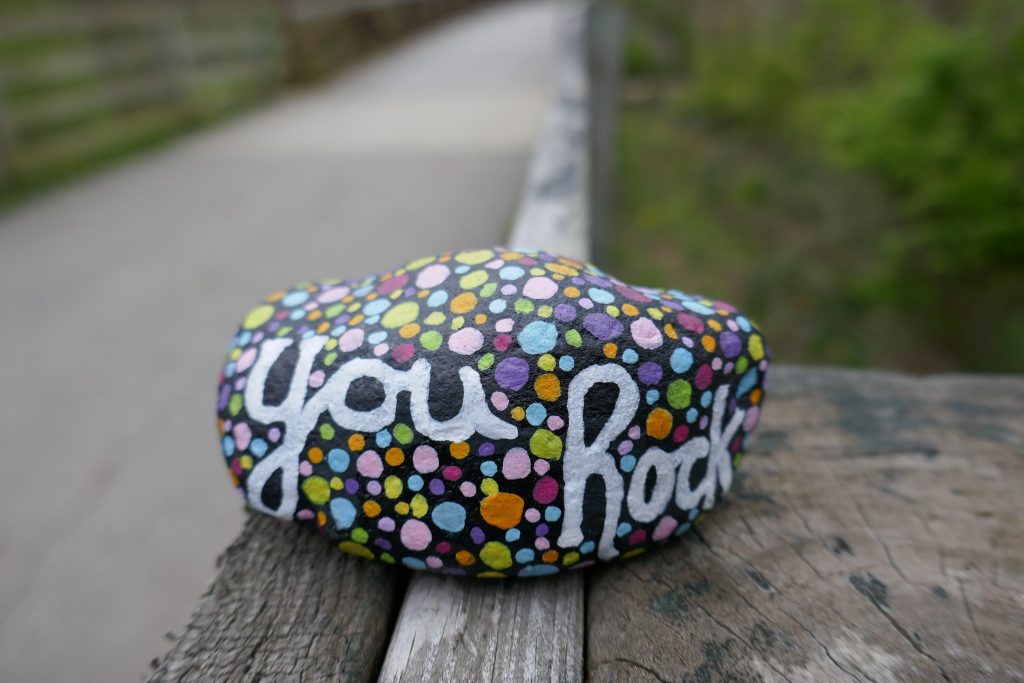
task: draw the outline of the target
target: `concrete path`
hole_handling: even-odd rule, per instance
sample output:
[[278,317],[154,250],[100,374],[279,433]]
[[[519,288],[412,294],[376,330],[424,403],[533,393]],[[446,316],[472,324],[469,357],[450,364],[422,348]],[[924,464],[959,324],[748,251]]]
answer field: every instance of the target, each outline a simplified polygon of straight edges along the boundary
[[214,572],[214,559],[239,530],[243,510],[223,467],[214,428],[216,379],[222,352],[241,315],[260,297],[280,287],[309,278],[362,275],[438,250],[501,242],[511,220],[549,90],[555,47],[556,5],[536,0],[481,9],[422,35],[327,86],[289,97],[266,109],[65,190],[0,219],[0,562],[0,679],[24,682],[136,680],[167,646],[163,633],[180,629]]

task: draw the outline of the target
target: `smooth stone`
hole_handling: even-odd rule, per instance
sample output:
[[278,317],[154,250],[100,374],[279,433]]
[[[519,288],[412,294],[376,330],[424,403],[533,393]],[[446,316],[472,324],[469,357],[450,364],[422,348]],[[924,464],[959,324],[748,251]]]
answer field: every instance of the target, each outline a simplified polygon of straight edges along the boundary
[[731,487],[734,467],[761,413],[770,352],[762,333],[729,304],[677,291],[628,286],[591,265],[541,252],[524,253],[494,248],[420,259],[392,272],[349,281],[308,283],[273,294],[242,317],[222,373],[218,400],[220,440],[231,476],[253,509],[318,529],[344,551],[383,562],[455,574],[499,577],[544,575],[639,554],[684,532]]

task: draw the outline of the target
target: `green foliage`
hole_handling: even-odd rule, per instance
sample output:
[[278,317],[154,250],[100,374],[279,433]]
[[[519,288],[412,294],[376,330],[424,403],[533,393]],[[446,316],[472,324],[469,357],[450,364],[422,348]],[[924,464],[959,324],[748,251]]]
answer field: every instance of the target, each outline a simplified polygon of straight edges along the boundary
[[[682,208],[667,221],[686,226],[696,214],[736,234],[736,221],[750,221],[778,239],[792,239],[780,225],[804,224],[803,233],[820,231],[859,246],[855,256],[833,253],[835,276],[818,281],[807,320],[821,324],[816,344],[800,344],[797,360],[895,365],[917,369],[947,368],[1024,370],[1024,60],[1024,7],[996,0],[942,3],[945,14],[935,14],[932,3],[895,3],[884,0],[794,0],[790,2],[625,0],[632,12],[634,42],[651,33],[678,46],[676,59],[630,71],[635,81],[646,74],[670,72],[682,95],[649,111],[673,130],[660,144],[677,146],[672,157],[700,177],[695,159],[713,164],[708,149],[734,149],[731,169],[736,191],[716,205],[699,196],[700,210]],[[774,149],[762,174],[791,173],[799,166],[831,180],[814,183],[823,199],[807,214],[791,184],[808,181],[794,176],[772,183],[749,173],[749,157],[762,158],[765,148]],[[876,210],[857,207],[858,223],[836,219],[835,213],[856,184],[877,188]],[[878,347],[866,330],[882,320],[898,319],[904,344],[918,350],[913,354]],[[817,258],[805,240],[778,245],[805,260]],[[634,220],[628,195],[621,204],[626,240]],[[763,281],[750,285],[750,298],[775,288]],[[644,186],[641,178],[624,184],[624,194]],[[637,136],[627,131],[622,140],[624,155]],[[737,217],[743,206],[759,206],[758,211]],[[627,170],[644,175],[642,162]],[[752,267],[734,260],[733,271]],[[753,265],[752,272],[769,277],[765,269]],[[665,21],[665,12],[677,14],[676,22]],[[837,309],[851,318],[836,322]],[[631,53],[651,56],[635,45]],[[772,307],[789,306],[781,297]]]

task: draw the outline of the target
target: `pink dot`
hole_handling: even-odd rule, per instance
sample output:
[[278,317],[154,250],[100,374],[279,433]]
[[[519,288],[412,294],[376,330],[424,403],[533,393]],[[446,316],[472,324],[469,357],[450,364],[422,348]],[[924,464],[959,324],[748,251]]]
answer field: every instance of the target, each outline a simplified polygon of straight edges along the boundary
[[310,476],[313,472],[312,464],[308,461],[305,460],[300,463],[299,468],[299,473],[303,476]]
[[649,318],[643,317],[635,320],[631,323],[630,330],[632,335],[638,346],[645,349],[654,349],[659,347],[663,344],[663,339],[659,330]]
[[439,465],[438,455],[435,449],[428,445],[420,445],[415,450],[413,454],[413,464],[416,470],[421,473],[427,473],[435,471]]
[[504,334],[500,334],[495,336],[493,343],[495,349],[499,352],[503,352],[507,350],[511,343],[512,339],[510,335]]
[[760,412],[759,407],[756,406],[751,408],[745,417],[743,423],[743,429],[748,432],[752,431],[756,426],[759,420],[759,414]]
[[534,463],[533,470],[539,475],[545,475],[550,469],[550,464],[547,460],[541,459],[537,459]]
[[673,432],[673,441],[676,443],[681,443],[687,439],[689,431],[689,428],[685,425],[679,425]]
[[509,318],[498,320],[495,325],[495,330],[500,333],[505,333],[510,332],[513,328],[513,320]]
[[349,330],[342,334],[338,341],[338,350],[344,352],[349,352],[355,350],[363,343],[364,333],[361,327]]
[[647,535],[645,530],[641,529],[637,529],[629,535],[628,539],[629,545],[637,545],[641,543],[645,540]]
[[552,431],[557,431],[564,426],[564,421],[560,416],[554,415],[549,417],[547,422],[548,428]]
[[475,485],[469,481],[464,481],[460,486],[460,490],[465,497],[471,497],[475,496],[477,490]]
[[433,569],[440,569],[443,565],[443,561],[438,557],[434,556],[426,557],[426,562],[427,566]]
[[446,266],[442,264],[433,264],[424,268],[419,274],[416,279],[415,284],[419,289],[426,289],[434,287],[442,283],[450,274],[450,269]]
[[523,288],[523,295],[532,299],[547,299],[552,297],[558,290],[557,284],[549,278],[545,277],[532,277],[526,283]]
[[509,401],[507,395],[499,391],[497,391],[491,394],[491,403],[498,411],[503,411],[508,407]]
[[409,519],[403,524],[400,534],[401,542],[409,549],[418,551],[427,548],[431,541],[432,537],[431,531],[427,525],[418,519]]
[[371,450],[361,454],[357,460],[357,469],[360,474],[366,477],[375,478],[380,476],[383,471],[383,465],[379,456],[376,452]]
[[537,549],[542,551],[548,549],[550,546],[550,542],[547,538],[543,537],[538,537],[535,541],[535,546]]
[[529,474],[531,465],[530,458],[527,452],[522,448],[517,447],[509,450],[504,457],[502,465],[502,473],[505,478],[511,480],[515,480],[524,478]]
[[324,384],[325,378],[325,373],[321,370],[316,370],[309,375],[308,384],[311,388],[320,388]]
[[236,372],[242,372],[248,369],[254,362],[257,356],[257,351],[255,346],[252,346],[242,353],[236,363]]
[[448,344],[449,348],[454,352],[463,355],[469,355],[474,353],[482,347],[484,341],[482,333],[478,329],[472,328],[464,328],[451,335]]
[[395,522],[393,518],[387,517],[381,517],[377,523],[378,528],[382,531],[387,532],[392,532],[395,528]]
[[390,347],[387,343],[382,343],[377,345],[373,348],[373,352],[375,356],[382,356],[386,354]]
[[531,523],[535,523],[539,521],[541,516],[540,511],[536,508],[531,508],[527,509],[524,513],[524,517]]
[[346,296],[350,291],[348,287],[341,286],[339,287],[334,287],[326,290],[317,297],[317,301],[324,304],[338,301]]
[[248,424],[244,423],[240,423],[233,426],[232,433],[235,439],[238,450],[243,451],[247,449],[250,443],[252,433]]
[[661,519],[657,525],[652,535],[653,540],[660,541],[668,538],[677,527],[678,523],[674,518],[666,516]]
[[634,440],[638,439],[641,435],[641,431],[640,427],[635,425],[635,426],[631,427],[628,433],[629,438]]
[[557,481],[553,478],[549,476],[545,476],[538,480],[534,486],[533,497],[536,501],[542,504],[548,504],[555,500],[557,496],[559,488]]
[[404,343],[396,347],[392,352],[392,356],[398,363],[404,363],[410,360],[415,353],[415,349],[412,344]]

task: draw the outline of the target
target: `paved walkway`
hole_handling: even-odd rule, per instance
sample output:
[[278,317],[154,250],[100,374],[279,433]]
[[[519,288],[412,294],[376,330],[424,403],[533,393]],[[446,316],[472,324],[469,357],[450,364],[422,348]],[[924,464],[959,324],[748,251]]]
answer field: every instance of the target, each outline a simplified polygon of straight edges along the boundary
[[239,530],[243,512],[222,465],[214,429],[214,391],[222,352],[240,316],[262,295],[305,278],[364,275],[437,250],[501,242],[513,214],[550,85],[557,9],[551,2],[533,1],[484,8],[433,30],[322,88],[295,95],[252,115],[65,190],[0,219],[0,489],[0,679],[15,681],[135,681],[167,646],[163,633],[180,629],[214,571],[214,559]]

